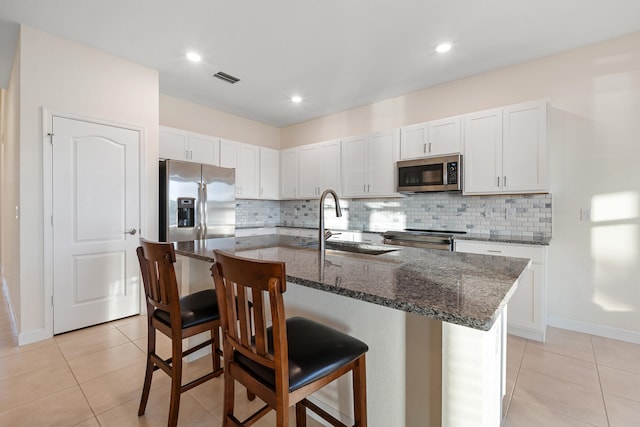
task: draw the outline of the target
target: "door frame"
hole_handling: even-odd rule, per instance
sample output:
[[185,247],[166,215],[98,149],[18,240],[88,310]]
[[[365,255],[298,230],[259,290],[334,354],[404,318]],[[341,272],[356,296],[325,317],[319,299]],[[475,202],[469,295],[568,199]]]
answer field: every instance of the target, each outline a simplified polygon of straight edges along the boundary
[[[140,195],[139,202],[139,227],[141,231],[146,229],[145,219],[147,211],[143,189],[146,188],[147,178],[145,173],[146,167],[146,159],[144,155],[147,151],[146,142],[146,133],[143,127],[130,124],[121,123],[68,112],[53,108],[42,107],[43,131],[42,135],[43,151],[42,175],[43,183],[43,272],[44,298],[43,302],[44,314],[44,334],[40,339],[45,339],[53,336],[54,309],[53,304],[54,281],[53,276],[53,226],[52,222],[53,208],[53,169],[52,122],[54,117],[88,122],[102,125],[122,128],[138,132],[140,137],[139,144],[139,171],[138,190]],[[141,313],[145,307],[144,288],[140,286],[141,294],[139,300]]]

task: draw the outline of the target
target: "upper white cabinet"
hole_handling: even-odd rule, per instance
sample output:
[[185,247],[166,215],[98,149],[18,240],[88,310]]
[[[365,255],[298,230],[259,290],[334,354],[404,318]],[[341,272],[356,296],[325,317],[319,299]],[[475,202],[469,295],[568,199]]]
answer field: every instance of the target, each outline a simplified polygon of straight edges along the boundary
[[298,195],[298,183],[299,155],[299,150],[297,147],[290,149],[284,150],[280,152],[280,199],[295,199]]
[[461,118],[458,116],[407,126],[401,128],[400,151],[400,160],[436,155],[456,153],[461,151]]
[[509,301],[507,307],[507,315],[508,333],[526,338],[544,342],[546,330],[546,281],[547,247],[535,245],[507,244],[501,243],[455,240],[455,252],[461,252],[522,258],[527,258],[531,260],[531,265],[518,279],[517,289]]
[[165,159],[170,159],[190,161],[215,165],[220,165],[219,155],[220,139],[210,136],[168,127],[160,126],[159,133],[159,157]]
[[465,194],[516,193],[548,192],[547,165],[547,101],[536,101],[464,115],[465,130],[464,137],[464,185],[463,190]]
[[259,186],[260,184],[259,197],[262,199],[269,199],[273,200],[278,199],[279,193],[279,154],[277,150],[260,147],[260,165],[259,169],[260,173]]
[[391,196],[396,194],[396,162],[399,156],[399,128],[367,135],[349,138],[342,140],[342,170],[343,190],[342,195],[346,197],[364,197]]
[[300,147],[299,152],[299,197],[306,197],[310,198],[319,197],[325,189],[332,189],[340,195],[341,189],[341,171],[340,140],[333,140]]
[[258,146],[222,139],[220,143],[220,166],[230,168],[236,168],[236,198],[252,199],[259,198],[259,182],[260,152]]

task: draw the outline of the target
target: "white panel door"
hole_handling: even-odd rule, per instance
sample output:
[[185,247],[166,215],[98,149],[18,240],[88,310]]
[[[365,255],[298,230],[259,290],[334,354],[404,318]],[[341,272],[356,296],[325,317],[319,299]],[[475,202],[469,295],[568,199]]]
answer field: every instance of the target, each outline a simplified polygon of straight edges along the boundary
[[428,149],[429,155],[440,155],[444,154],[457,153],[461,151],[461,130],[460,117],[453,117],[445,119],[429,122],[429,139]]
[[137,234],[140,227],[140,214],[139,155],[140,135],[138,131],[65,118],[53,117],[53,135],[53,199],[52,203],[53,247],[54,334],[101,323],[139,313],[139,268],[135,251],[139,241]]
[[159,133],[159,158],[164,159],[187,160],[189,159],[188,152],[188,132],[183,130],[160,126]]
[[250,144],[238,143],[238,165],[236,171],[236,193],[237,197],[255,199],[259,197],[259,184],[260,152],[259,147]]
[[289,150],[284,150],[280,152],[280,199],[292,199],[298,197],[298,155],[299,151],[297,147]]
[[401,128],[400,155],[401,160],[423,157],[428,155],[428,123],[415,124],[417,125],[406,126]]
[[218,166],[220,165],[219,151],[220,149],[220,142],[219,138],[206,135],[189,132],[189,160],[199,163],[203,163]]

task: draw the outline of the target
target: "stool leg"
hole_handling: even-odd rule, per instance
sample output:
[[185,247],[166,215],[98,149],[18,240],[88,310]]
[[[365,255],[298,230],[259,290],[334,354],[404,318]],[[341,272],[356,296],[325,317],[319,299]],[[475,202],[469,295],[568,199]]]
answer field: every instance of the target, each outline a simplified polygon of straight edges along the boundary
[[155,353],[155,345],[156,339],[155,328],[149,324],[147,333],[148,337],[147,350],[147,358],[145,376],[140,404],[139,406],[138,417],[144,414],[146,409],[146,405],[147,405],[154,368],[154,364],[152,361],[150,356]]
[[353,385],[354,407],[354,411],[355,427],[367,427],[367,415],[366,392],[366,367],[365,356],[364,354],[356,360],[353,372]]
[[304,405],[300,402],[299,402],[295,404],[296,414],[296,427],[306,427],[306,409]]
[[169,427],[173,427],[177,426],[181,393],[182,355],[182,339],[179,337],[172,337],[172,356],[171,379],[171,390],[168,425]]
[[221,368],[220,357],[218,352],[220,349],[220,341],[219,328],[220,327],[216,326],[211,329],[212,349],[213,371],[217,371]]

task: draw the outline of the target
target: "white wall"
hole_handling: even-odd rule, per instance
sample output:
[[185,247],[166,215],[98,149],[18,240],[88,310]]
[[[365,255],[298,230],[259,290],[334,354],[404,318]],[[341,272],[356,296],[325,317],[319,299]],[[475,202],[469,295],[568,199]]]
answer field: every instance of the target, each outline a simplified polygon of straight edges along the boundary
[[280,148],[280,129],[276,127],[192,103],[165,95],[160,95],[160,116],[159,120],[161,125],[228,139],[275,149]]
[[21,67],[19,53],[17,48],[15,55],[8,88],[5,93],[5,108],[3,112],[4,120],[4,133],[1,179],[2,202],[0,214],[0,219],[2,230],[2,257],[1,261],[3,268],[4,277],[8,286],[10,302],[14,312],[18,328],[20,328],[20,263],[19,221],[16,217],[15,207],[19,205],[19,163],[20,159],[19,146],[20,131],[19,126],[20,115],[19,108],[20,84],[20,71]]
[[[550,178],[553,201],[553,238],[549,251],[548,311],[552,324],[568,328],[622,338],[640,342],[640,162],[640,44],[640,32],[605,42],[457,81],[281,129],[281,147],[286,148],[505,105],[543,98],[550,99]],[[580,222],[580,208],[592,208],[593,222]]]
[[44,314],[45,295],[43,271],[44,254],[43,239],[43,107],[62,113],[68,113],[98,120],[136,126],[143,129],[143,166],[142,235],[157,238],[157,185],[158,93],[158,72],[148,68],[23,25],[20,32],[19,137],[19,174],[20,196],[19,203],[21,215],[19,225],[20,277],[11,279],[20,281],[20,342],[26,342],[46,332],[47,319]]

